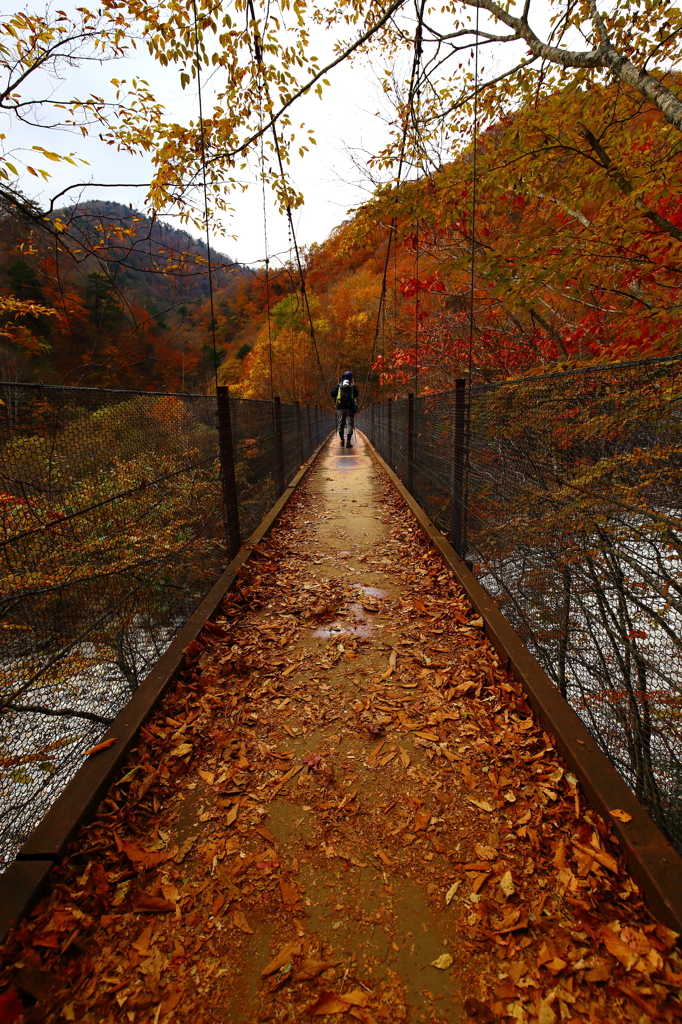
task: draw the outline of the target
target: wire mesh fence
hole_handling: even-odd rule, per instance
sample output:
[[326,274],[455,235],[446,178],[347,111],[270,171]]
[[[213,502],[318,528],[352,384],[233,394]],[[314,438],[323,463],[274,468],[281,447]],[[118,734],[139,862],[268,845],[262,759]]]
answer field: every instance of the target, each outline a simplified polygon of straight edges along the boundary
[[661,359],[590,368],[387,403],[363,410],[357,422],[442,531],[447,534],[627,782],[677,847],[682,850],[682,513],[682,359]]
[[0,547],[3,571],[0,591],[0,859],[6,864],[82,762],[83,751],[94,745],[230,560],[235,537],[225,493],[224,412],[227,405],[231,430],[234,514],[241,537],[247,538],[306,459],[335,426],[333,411],[224,397],[221,423],[215,397],[0,384]]

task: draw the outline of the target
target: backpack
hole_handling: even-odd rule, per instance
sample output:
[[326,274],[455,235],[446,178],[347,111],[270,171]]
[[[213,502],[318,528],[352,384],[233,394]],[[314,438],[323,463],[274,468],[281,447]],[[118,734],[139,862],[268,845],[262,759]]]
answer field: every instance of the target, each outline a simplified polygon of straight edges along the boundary
[[357,411],[354,393],[354,386],[352,382],[345,378],[338,386],[336,400],[336,406],[338,410],[349,410],[353,412]]

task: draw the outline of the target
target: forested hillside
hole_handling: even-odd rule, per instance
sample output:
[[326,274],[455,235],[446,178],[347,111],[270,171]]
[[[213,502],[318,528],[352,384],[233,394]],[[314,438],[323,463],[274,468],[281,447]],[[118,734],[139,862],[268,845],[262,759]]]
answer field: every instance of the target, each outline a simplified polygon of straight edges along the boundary
[[[2,378],[56,383],[179,390],[203,390],[213,375],[213,354],[208,305],[208,262],[205,244],[183,231],[117,203],[94,200],[59,210],[48,216],[17,216],[16,210],[4,210],[0,222],[0,329]],[[211,268],[214,288],[220,289],[221,330],[217,339],[218,359],[225,358],[237,329],[243,326],[233,302],[239,281],[250,273],[221,253],[212,253]]]
[[[382,189],[324,242],[304,251],[305,299],[294,261],[277,270],[250,272],[222,254],[213,254],[211,269],[220,378],[243,396],[310,401],[324,396],[342,366],[353,366],[359,383],[386,394],[441,389],[468,372],[470,338],[473,373],[478,380],[500,379],[540,369],[673,353],[680,349],[679,285],[682,272],[682,183],[678,138],[662,116],[616,86],[569,87],[494,123],[478,143],[478,192],[472,221],[471,151],[417,180]],[[50,227],[6,213],[1,223],[3,376],[35,380],[204,390],[213,377],[213,359],[206,248],[200,240],[119,204],[101,201],[80,204],[51,215]],[[15,314],[11,299],[36,304],[32,313]],[[472,224],[474,266],[473,323],[471,317]]]
[[[470,343],[474,379],[493,380],[546,368],[670,354],[681,348],[679,290],[682,279],[682,179],[679,135],[661,114],[615,84],[585,87],[574,83],[499,120],[479,139],[475,215],[472,200],[472,151],[415,181],[382,189],[327,241],[307,252],[307,295],[325,380],[334,380],[340,365],[352,365],[361,381],[386,394],[447,388],[454,377],[467,375]],[[247,397],[269,395],[271,366],[274,391],[298,399],[320,386],[306,309],[299,293],[279,294],[295,276],[294,267],[269,284],[271,315],[251,318],[239,338],[254,347],[242,365],[228,362],[221,371]],[[266,283],[248,282],[248,293],[265,297]],[[472,250],[474,267],[473,324],[470,320]]]

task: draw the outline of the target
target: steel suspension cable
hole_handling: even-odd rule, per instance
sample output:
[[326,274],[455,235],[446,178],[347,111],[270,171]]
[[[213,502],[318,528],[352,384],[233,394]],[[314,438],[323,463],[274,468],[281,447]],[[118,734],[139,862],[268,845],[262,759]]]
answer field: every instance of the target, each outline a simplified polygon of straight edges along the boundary
[[[417,29],[415,36],[415,65],[416,71],[415,94],[412,113],[416,144],[420,142],[419,118],[420,100],[420,70],[422,51],[423,18],[425,5],[425,0],[421,0],[421,5],[419,9]],[[415,360],[414,379],[414,390],[415,398],[418,398],[419,348],[419,317],[420,313],[419,264],[420,221],[417,215],[415,237],[415,315],[414,356]]]
[[[269,248],[267,222],[266,190],[265,183],[265,166],[263,136],[261,132],[260,139],[262,189],[263,230],[265,257],[265,279],[267,314],[266,318],[269,368],[269,377],[271,397],[271,401],[274,401],[273,357],[272,346],[270,292],[269,269]],[[260,89],[262,86],[262,77],[259,71]],[[260,118],[262,128],[262,98]]]
[[[397,330],[397,247],[395,240],[398,216],[394,215],[391,220],[382,277],[382,284],[371,352],[365,382],[365,396],[367,393],[368,383],[377,343],[382,313],[385,309],[388,271],[390,259],[392,241],[394,249],[394,326],[393,351],[395,351],[395,337]],[[414,103],[416,76],[418,72],[421,55],[421,41],[423,16],[425,5],[425,0],[421,0],[418,17],[418,26],[415,40],[407,103],[407,108],[403,123],[396,184],[396,189],[400,186],[405,157],[405,151],[409,121],[409,116]]]
[[205,229],[208,264],[209,306],[210,304],[211,330],[214,370],[214,382],[217,390],[218,384],[218,363],[216,339],[214,301],[211,261],[211,255],[207,185],[206,150],[203,111],[201,76],[201,64],[198,29],[198,20],[196,0],[192,0],[194,20],[195,48],[197,71],[198,96],[200,131],[200,149],[202,172]]
[[[325,381],[315,333],[314,325],[308,297],[302,263],[294,226],[291,205],[287,194],[285,208],[294,248],[302,297],[307,315],[310,335],[316,358],[323,394],[325,389]],[[263,88],[269,101],[269,90],[265,76],[262,47],[256,21],[253,0],[248,0],[248,6],[252,21],[253,33],[254,55],[262,78]],[[275,151],[281,179],[285,182],[285,174],[279,138],[277,134],[276,124],[273,122],[271,126]]]
[[476,227],[477,199],[477,152],[478,130],[478,94],[479,90],[478,71],[479,45],[479,21],[480,11],[477,5],[476,10],[476,32],[474,48],[474,72],[473,147],[471,222],[470,284],[469,307],[468,381],[470,389],[473,366],[474,307],[475,295],[475,251],[476,243],[475,239]]
[[466,552],[468,495],[470,468],[470,452],[473,358],[475,286],[475,264],[477,196],[477,169],[479,62],[479,21],[480,11],[477,5],[476,10],[474,55],[473,140],[471,227],[469,318],[468,360],[465,411],[464,463],[463,467],[461,529],[463,551],[462,558]]

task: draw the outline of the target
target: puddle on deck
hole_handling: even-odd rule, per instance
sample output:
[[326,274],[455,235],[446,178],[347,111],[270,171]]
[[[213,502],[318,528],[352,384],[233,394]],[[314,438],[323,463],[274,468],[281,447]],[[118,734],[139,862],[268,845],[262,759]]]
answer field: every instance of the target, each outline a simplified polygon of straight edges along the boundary
[[[379,605],[374,609],[365,608],[360,600],[349,604],[347,613],[342,618],[338,618],[328,626],[315,629],[311,635],[315,637],[325,639],[344,636],[365,638],[371,635],[373,629],[382,629],[383,625],[377,622],[377,613],[381,610]],[[366,598],[381,599],[388,596],[387,591],[380,588],[361,584],[354,584],[354,590],[358,591]],[[347,618],[351,618],[351,622],[343,621]]]

